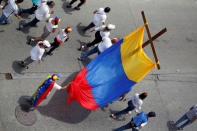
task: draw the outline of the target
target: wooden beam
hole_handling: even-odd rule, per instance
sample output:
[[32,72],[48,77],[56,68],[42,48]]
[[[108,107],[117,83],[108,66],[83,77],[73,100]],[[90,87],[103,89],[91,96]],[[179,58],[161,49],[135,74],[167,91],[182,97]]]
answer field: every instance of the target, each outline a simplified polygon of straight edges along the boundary
[[[167,31],[167,29],[165,28],[163,29],[151,38],[153,39],[151,40],[153,41],[159,37]],[[150,44],[152,42],[150,40],[147,40],[147,41],[143,43],[142,48],[143,48]]]
[[[165,28],[163,29],[152,37],[152,41],[154,41],[155,40],[167,31],[167,29]],[[147,40],[147,41],[143,43],[142,48],[143,48],[150,44],[152,42],[149,40]],[[131,51],[131,55],[135,54],[140,48],[137,49],[132,52]]]
[[151,44],[151,46],[155,60],[157,64],[157,68],[160,69],[160,66],[158,62],[158,58],[156,53],[153,41],[151,35],[147,22],[144,12],[143,10],[142,13],[141,11],[142,16],[145,26],[148,36],[149,40]]

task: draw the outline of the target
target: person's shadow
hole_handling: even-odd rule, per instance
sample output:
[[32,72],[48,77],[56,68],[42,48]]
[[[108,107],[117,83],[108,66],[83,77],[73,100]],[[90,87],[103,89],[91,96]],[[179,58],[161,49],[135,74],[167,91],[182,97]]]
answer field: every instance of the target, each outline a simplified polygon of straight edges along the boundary
[[19,74],[24,74],[25,69],[23,68],[25,67],[21,67],[19,64],[20,61],[15,60],[12,64],[12,67],[15,72]]
[[[82,121],[86,118],[88,117],[88,116],[91,112],[90,110],[86,109],[80,105],[77,101],[74,101],[68,104],[67,105],[68,95],[65,90],[62,91],[56,91],[47,105],[43,106],[38,106],[37,109],[42,115],[46,116],[51,117],[57,120],[69,123],[78,123]],[[75,77],[78,72],[76,72],[72,74],[62,83],[62,87],[63,86],[67,85],[70,81],[72,81],[74,77]]]
[[86,33],[83,32],[83,29],[87,26],[83,26],[81,22],[79,23],[78,23],[76,27],[79,34],[80,35],[84,37],[91,37],[91,36],[86,34]]
[[62,3],[62,8],[63,8],[65,13],[71,15],[73,14],[70,12],[76,11],[72,8],[67,8],[66,6],[70,3],[66,0],[62,0],[63,4]]

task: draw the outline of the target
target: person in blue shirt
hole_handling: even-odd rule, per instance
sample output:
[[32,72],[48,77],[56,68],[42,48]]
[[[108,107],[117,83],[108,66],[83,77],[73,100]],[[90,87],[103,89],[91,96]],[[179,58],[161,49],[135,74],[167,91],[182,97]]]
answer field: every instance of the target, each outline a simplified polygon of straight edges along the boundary
[[122,131],[127,129],[131,129],[132,127],[132,130],[137,131],[147,124],[147,123],[149,119],[149,118],[154,117],[156,117],[156,113],[154,112],[149,112],[148,114],[143,111],[141,112],[135,116],[133,117],[132,118],[130,122],[125,125],[122,126],[114,130],[115,131]]

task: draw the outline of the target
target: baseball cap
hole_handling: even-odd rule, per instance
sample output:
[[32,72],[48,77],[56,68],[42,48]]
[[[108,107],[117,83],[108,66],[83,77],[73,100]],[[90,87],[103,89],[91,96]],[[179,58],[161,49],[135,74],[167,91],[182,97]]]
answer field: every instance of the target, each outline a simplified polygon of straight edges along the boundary
[[49,42],[50,41],[45,40],[42,42],[44,43],[42,44],[48,48],[51,46]]
[[118,38],[113,38],[112,41],[112,43],[117,43],[119,41]]
[[109,24],[108,23],[107,28],[111,30],[114,29],[115,29],[115,25],[111,24]]

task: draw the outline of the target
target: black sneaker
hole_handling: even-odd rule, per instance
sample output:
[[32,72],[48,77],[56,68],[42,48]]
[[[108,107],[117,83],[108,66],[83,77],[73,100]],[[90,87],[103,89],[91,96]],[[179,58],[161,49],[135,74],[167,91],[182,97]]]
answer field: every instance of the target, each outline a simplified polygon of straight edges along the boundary
[[52,56],[54,54],[52,53],[48,53],[48,52],[45,54]]
[[68,8],[72,8],[72,6],[70,5],[65,6]]
[[79,57],[77,59],[80,61],[85,61]]
[[76,10],[80,10],[80,8],[78,7],[73,8]]

